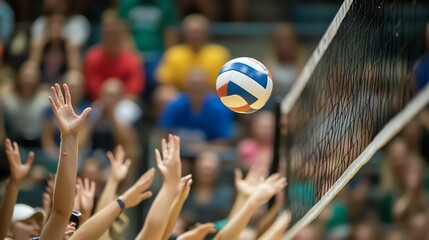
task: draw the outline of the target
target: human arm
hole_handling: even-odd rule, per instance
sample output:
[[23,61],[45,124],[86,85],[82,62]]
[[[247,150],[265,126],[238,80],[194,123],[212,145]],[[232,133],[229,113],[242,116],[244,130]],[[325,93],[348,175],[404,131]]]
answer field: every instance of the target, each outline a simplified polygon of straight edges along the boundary
[[222,230],[216,235],[215,239],[222,240],[231,240],[238,239],[241,232],[246,226],[254,212],[262,205],[269,201],[275,194],[281,191],[285,188],[286,184],[286,179],[278,174],[273,174],[264,181],[258,184],[255,190],[250,196],[243,204],[234,216],[230,220]]
[[61,134],[60,154],[53,193],[53,205],[51,214],[41,234],[41,239],[62,239],[64,235],[64,231],[68,223],[73,207],[73,201],[75,193],[75,187],[77,171],[78,134],[80,129],[92,108],[86,108],[80,116],[76,115],[71,104],[71,96],[67,85],[63,84],[64,92],[64,97],[59,84],[55,84],[55,87],[51,87],[53,97],[48,97],[55,115]]
[[291,219],[291,213],[288,211],[283,211],[277,218],[274,222],[268,229],[268,230],[263,233],[264,234],[257,239],[259,240],[280,240],[287,229],[290,223]]
[[127,175],[129,168],[131,164],[131,159],[125,159],[125,152],[122,145],[117,146],[115,155],[110,151],[106,154],[110,162],[110,171],[107,182],[99,199],[97,205],[95,212],[97,213],[107,205],[115,198],[117,189],[120,182],[124,180]]
[[185,201],[189,195],[190,187],[192,183],[192,179],[190,174],[186,176],[181,178],[181,180],[179,188],[179,193],[176,197],[171,207],[171,212],[169,216],[167,225],[163,235],[162,240],[168,240],[173,230],[174,226],[176,223],[182,207]]
[[[121,207],[117,201],[113,201],[110,203],[81,226],[79,228],[72,237],[71,239],[97,239],[101,237],[108,229],[113,221],[117,218],[122,211]],[[129,208],[133,207],[137,205],[142,201],[152,196],[152,192],[147,191],[152,183],[154,176],[155,171],[153,168],[149,170],[130,188],[120,197],[125,205],[125,208]]]
[[2,200],[0,204],[0,239],[4,239],[7,235],[7,233],[12,217],[14,206],[16,202],[18,195],[20,184],[23,179],[27,176],[31,168],[34,158],[34,153],[32,152],[29,153],[26,163],[22,164],[18,145],[15,141],[12,145],[10,139],[6,139],[5,144],[7,158],[11,174],[6,184],[6,189],[3,196]]
[[171,206],[176,196],[181,177],[180,142],[179,137],[170,134],[167,143],[165,139],[162,139],[162,157],[158,149],[155,150],[155,153],[158,167],[163,177],[163,184],[149,211],[144,225],[136,239],[140,240],[147,239],[157,240],[161,239],[165,231],[167,225],[167,221],[165,221],[165,216],[170,216],[171,210]]
[[68,42],[67,41],[66,47],[66,51],[67,65],[69,70],[81,70],[82,65],[81,61],[80,50],[79,52],[79,47],[76,43]]

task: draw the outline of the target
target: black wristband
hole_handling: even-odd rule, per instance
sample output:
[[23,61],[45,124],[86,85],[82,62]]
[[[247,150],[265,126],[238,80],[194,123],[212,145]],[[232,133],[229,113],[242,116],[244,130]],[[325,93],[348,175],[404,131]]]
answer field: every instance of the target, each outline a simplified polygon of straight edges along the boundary
[[125,204],[122,199],[122,196],[121,196],[117,198],[117,202],[121,209],[121,213],[125,208]]

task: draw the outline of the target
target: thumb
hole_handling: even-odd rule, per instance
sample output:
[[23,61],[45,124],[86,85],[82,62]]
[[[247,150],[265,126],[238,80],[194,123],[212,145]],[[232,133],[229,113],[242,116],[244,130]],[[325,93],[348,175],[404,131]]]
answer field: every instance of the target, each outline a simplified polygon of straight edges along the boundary
[[80,116],[83,120],[85,120],[91,112],[93,110],[91,109],[93,108],[89,107],[85,109]]

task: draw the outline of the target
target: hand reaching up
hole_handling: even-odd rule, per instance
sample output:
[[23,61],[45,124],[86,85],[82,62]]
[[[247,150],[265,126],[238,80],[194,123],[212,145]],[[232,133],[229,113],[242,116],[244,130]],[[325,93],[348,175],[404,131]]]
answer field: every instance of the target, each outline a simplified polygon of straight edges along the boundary
[[204,224],[200,224],[191,230],[184,233],[177,237],[179,238],[176,239],[181,240],[202,240],[210,233],[216,233],[215,224],[211,223],[206,223]]
[[235,169],[235,185],[237,192],[245,197],[247,197],[251,195],[254,191],[258,185],[266,175],[265,171],[258,167],[259,166],[253,165],[250,169],[245,179],[243,179],[243,174],[241,170],[239,169]]
[[190,188],[193,182],[191,173],[188,176],[182,177],[179,185],[179,194],[177,197],[178,201],[182,201],[184,202],[187,198],[189,196]]
[[258,205],[262,205],[269,201],[275,194],[281,191],[286,187],[287,183],[286,178],[282,177],[278,173],[270,176],[264,181],[258,184],[254,191],[251,195],[250,197],[254,203]]
[[77,179],[77,185],[76,190],[77,203],[75,200],[75,206],[76,210],[80,211],[83,215],[86,215],[86,217],[89,217],[93,209],[94,205],[94,200],[96,188],[96,185],[94,181],[90,181],[90,180],[86,178],[83,180],[80,178]]
[[53,95],[53,97],[50,96],[49,99],[51,105],[57,121],[61,134],[66,135],[73,135],[77,134],[80,128],[81,128],[92,109],[91,108],[87,108],[83,111],[81,115],[76,115],[71,104],[71,97],[69,89],[67,84],[63,84],[64,92],[65,97],[64,97],[59,84],[55,84],[55,87],[51,87],[51,91]]
[[165,184],[171,186],[177,187],[180,181],[181,177],[181,172],[180,149],[180,140],[178,136],[174,136],[170,133],[168,137],[168,142],[164,139],[162,139],[162,158],[159,149],[155,149],[155,153],[158,167],[161,173]]
[[10,139],[6,139],[5,144],[7,158],[9,165],[9,167],[11,172],[10,177],[11,180],[17,182],[21,182],[28,174],[31,168],[32,164],[34,160],[34,153],[30,152],[27,158],[26,164],[22,164],[22,163],[19,151],[19,147],[17,143],[15,142],[11,143]]
[[125,152],[122,146],[118,145],[116,149],[115,156],[111,151],[107,152],[107,156],[110,162],[110,177],[114,180],[118,182],[121,182],[126,176],[128,172],[129,168],[131,164],[131,160],[129,159],[125,159]]
[[145,174],[141,176],[139,180],[121,196],[126,208],[128,208],[133,207],[137,205],[142,201],[152,196],[152,192],[151,191],[147,191],[150,187],[152,183],[154,177],[155,169],[151,167]]

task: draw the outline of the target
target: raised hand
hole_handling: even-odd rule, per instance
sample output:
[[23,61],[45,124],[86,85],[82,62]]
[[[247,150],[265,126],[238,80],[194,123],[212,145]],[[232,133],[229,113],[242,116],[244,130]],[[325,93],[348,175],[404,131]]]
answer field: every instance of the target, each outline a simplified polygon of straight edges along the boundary
[[211,223],[206,223],[204,224],[200,224],[191,230],[184,233],[177,237],[179,238],[176,239],[181,240],[202,240],[210,233],[216,233],[215,224]]
[[111,167],[110,170],[110,177],[114,180],[118,182],[121,182],[126,176],[128,172],[129,168],[131,164],[131,160],[129,159],[125,159],[125,152],[122,146],[118,145],[116,149],[115,156],[111,151],[107,152],[107,156],[110,162]]
[[10,139],[6,139],[5,144],[7,158],[9,165],[9,167],[11,172],[10,177],[10,179],[14,181],[19,182],[25,178],[28,174],[31,168],[32,164],[34,160],[34,153],[30,152],[27,158],[26,164],[22,164],[20,155],[19,151],[19,147],[17,143],[15,142],[11,143]]
[[153,181],[155,170],[154,168],[150,168],[145,174],[141,176],[139,180],[123,194],[123,195],[119,197],[122,198],[126,208],[128,208],[133,207],[137,205],[142,201],[152,196],[152,192],[151,191],[147,191],[151,185]]
[[179,194],[177,197],[179,201],[185,201],[189,195],[190,189],[191,186],[193,182],[191,173],[190,174],[183,177],[181,178],[179,186]]
[[282,177],[278,173],[270,176],[264,181],[258,184],[254,191],[250,197],[257,205],[262,205],[267,202],[277,193],[281,191],[286,187],[287,183],[286,178]]
[[66,135],[73,135],[77,134],[80,128],[81,128],[92,109],[88,107],[83,111],[81,115],[76,115],[71,104],[71,97],[69,89],[67,84],[63,84],[64,92],[65,97],[64,97],[59,84],[55,84],[55,87],[51,87],[51,91],[53,95],[53,97],[50,96],[49,99],[51,105],[57,121],[61,134]]
[[239,169],[235,169],[235,186],[238,193],[246,197],[250,196],[258,185],[266,176],[266,171],[255,165],[253,165],[250,169],[245,179],[243,179],[243,174],[241,170]]
[[78,199],[78,203],[79,209],[76,210],[78,210],[83,214],[88,216],[89,217],[93,209],[94,205],[94,201],[96,186],[95,182],[90,180],[86,178],[82,181],[82,179],[78,177],[77,182],[77,188],[76,195]]
[[168,138],[168,142],[163,138],[161,142],[162,148],[162,158],[159,149],[155,149],[155,153],[158,167],[162,175],[165,184],[169,186],[178,186],[181,178],[181,172],[180,149],[180,137],[169,134]]

